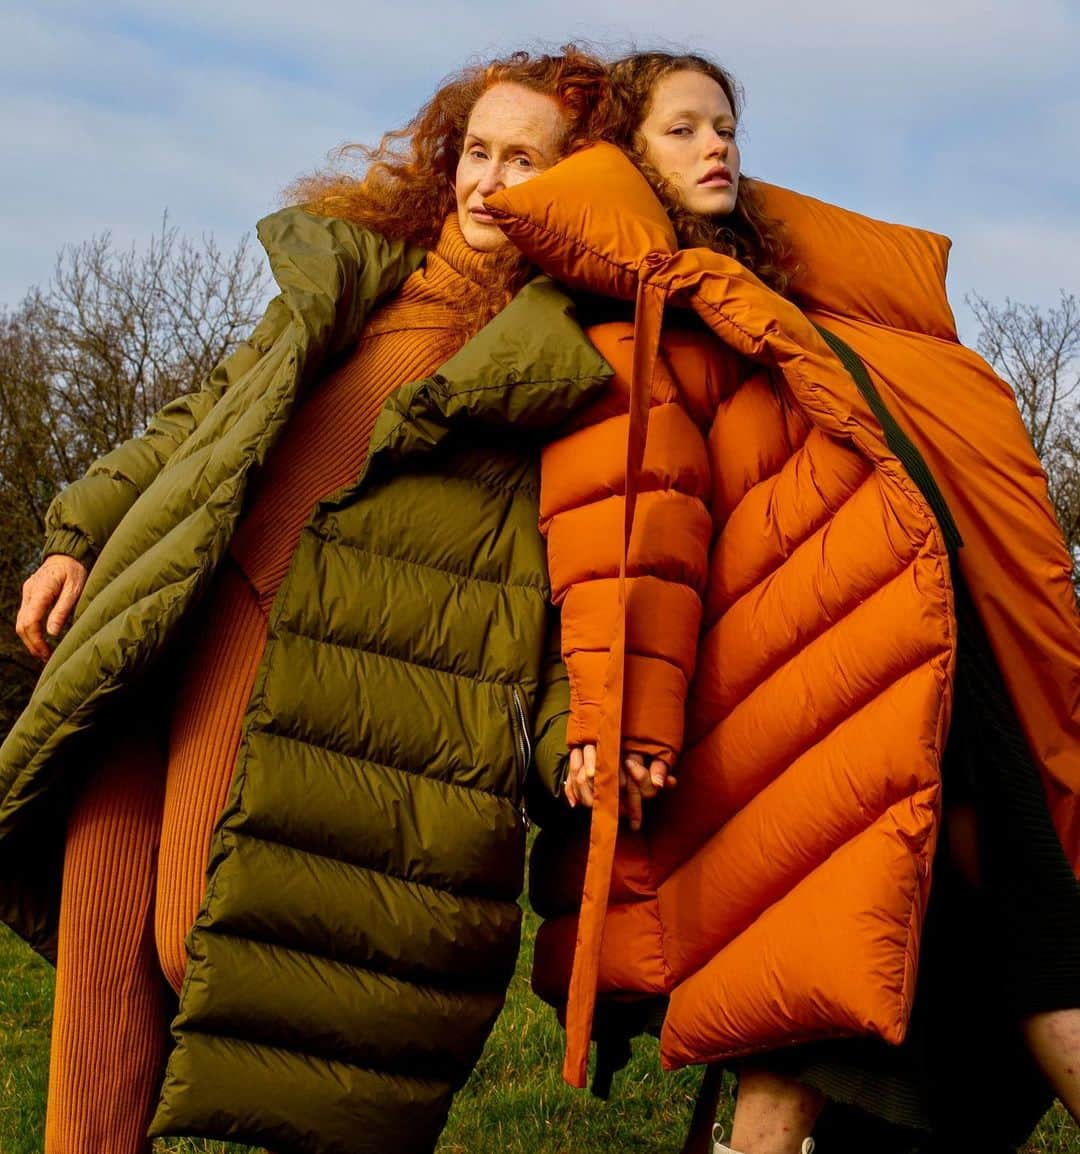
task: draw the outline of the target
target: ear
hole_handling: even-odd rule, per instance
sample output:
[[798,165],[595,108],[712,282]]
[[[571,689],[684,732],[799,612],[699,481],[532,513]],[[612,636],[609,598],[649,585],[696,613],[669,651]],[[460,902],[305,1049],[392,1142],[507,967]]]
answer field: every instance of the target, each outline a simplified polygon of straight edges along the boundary
[[572,155],[541,175],[485,199],[485,203],[509,239],[536,265],[568,288],[626,299],[635,298],[639,266],[651,252],[672,253],[678,248],[672,224],[645,178],[618,147],[600,142]]

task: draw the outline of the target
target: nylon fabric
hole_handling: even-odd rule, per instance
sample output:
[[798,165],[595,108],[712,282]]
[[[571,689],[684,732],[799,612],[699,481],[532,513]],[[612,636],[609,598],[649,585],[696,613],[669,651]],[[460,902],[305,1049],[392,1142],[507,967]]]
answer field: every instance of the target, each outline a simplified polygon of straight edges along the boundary
[[[716,1059],[809,1038],[866,1032],[899,1042],[910,1014],[939,808],[939,768],[951,699],[956,633],[946,543],[926,499],[895,454],[870,405],[807,317],[727,257],[697,250],[665,255],[655,276],[678,303],[693,310],[714,338],[670,318],[671,349],[665,353],[681,404],[706,453],[690,484],[682,467],[654,458],[654,475],[686,497],[708,503],[712,540],[674,532],[637,559],[640,575],[706,571],[699,615],[682,613],[667,624],[694,637],[693,681],[685,691],[687,731],[667,730],[667,708],[653,711],[652,729],[679,751],[679,790],[654,802],[645,834],[619,833],[597,976],[601,993],[664,992],[671,998],[660,1046],[665,1066]],[[653,221],[662,210],[639,199],[640,177],[616,150],[598,145],[587,161],[574,156],[531,186],[489,198],[504,230],[551,274],[596,292],[617,284],[609,266],[641,271],[651,254],[625,244],[627,203]],[[592,627],[579,588],[604,578],[612,557],[589,538],[590,567],[569,564],[582,509],[619,484],[605,463],[586,478],[549,474],[563,460],[556,445],[545,456],[541,516],[549,519],[553,587],[563,589],[564,637],[579,639]],[[873,275],[900,281],[901,291],[880,302],[874,323],[905,324],[914,314],[937,336],[952,325],[941,284],[947,241],[872,221],[866,228],[868,249],[882,262]],[[537,938],[535,985],[557,1005],[565,999],[567,932],[584,855],[554,875],[546,873],[575,837],[544,831],[535,851],[537,909],[550,917]],[[611,443],[612,400],[596,407],[594,440],[589,412],[572,435],[579,460]],[[829,206],[812,206],[832,231],[862,240],[861,221]],[[610,195],[585,218],[576,205],[600,179]],[[595,664],[566,653],[569,673],[595,685]],[[851,307],[878,296],[863,280],[842,290]],[[618,381],[632,357],[609,354]],[[627,702],[642,673],[627,663]],[[860,959],[862,979],[848,982],[849,958]],[[583,732],[572,693],[572,732]],[[639,935],[652,932],[656,946],[643,950]],[[594,687],[576,691],[591,704],[599,695]],[[806,279],[802,289],[823,292],[822,281]],[[664,653],[653,645],[647,655],[658,666]],[[572,229],[580,222],[592,230],[580,240]],[[627,337],[604,337],[606,351]]]
[[655,290],[644,276],[639,283],[635,317],[634,348],[625,472],[624,519],[618,581],[618,611],[605,684],[595,781],[596,797],[590,832],[590,846],[578,926],[578,938],[567,1003],[567,1046],[563,1075],[570,1085],[585,1086],[588,1040],[591,1036],[604,920],[607,909],[618,822],[618,782],[622,744],[623,671],[625,667],[628,605],[627,564],[637,499],[645,453],[650,402],[656,371],[665,294]]
[[[557,760],[551,736],[563,704],[543,544],[537,530],[539,440],[604,388],[611,371],[583,336],[567,298],[539,277],[438,373],[393,391],[376,420],[364,472],[315,507],[272,607],[228,797],[211,845],[206,896],[187,942],[189,957],[154,1133],[224,1138],[300,1152],[430,1150],[502,1003],[517,952],[525,839],[520,806],[531,745]],[[264,461],[304,389],[353,342],[369,313],[423,258],[347,224],[288,209],[260,227],[282,292],[248,344],[212,375],[205,394],[176,404],[150,435],[160,468],[132,504],[127,481],[115,480],[108,539],[101,544],[78,620],[54,652],[35,698],[0,750],[0,869],[0,910],[48,951],[52,916],[48,893],[24,880],[53,877],[47,854],[64,811],[56,780],[79,771],[78,749],[108,718],[103,703],[150,684],[225,553],[242,510],[248,477]],[[63,493],[52,519],[59,525],[80,525],[85,488],[78,482]],[[126,451],[142,467],[151,457],[139,441]],[[89,483],[95,510],[104,484],[97,474]]]

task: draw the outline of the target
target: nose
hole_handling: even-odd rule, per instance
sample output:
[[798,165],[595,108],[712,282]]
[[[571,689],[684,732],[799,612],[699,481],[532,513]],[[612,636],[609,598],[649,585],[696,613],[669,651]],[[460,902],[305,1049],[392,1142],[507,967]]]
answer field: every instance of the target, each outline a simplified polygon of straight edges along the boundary
[[490,160],[485,166],[478,182],[477,190],[480,195],[485,197],[491,195],[504,187],[502,176],[502,167],[494,160]]
[[706,156],[710,156],[726,157],[729,148],[730,142],[729,138],[720,134],[717,130],[711,129],[707,145]]

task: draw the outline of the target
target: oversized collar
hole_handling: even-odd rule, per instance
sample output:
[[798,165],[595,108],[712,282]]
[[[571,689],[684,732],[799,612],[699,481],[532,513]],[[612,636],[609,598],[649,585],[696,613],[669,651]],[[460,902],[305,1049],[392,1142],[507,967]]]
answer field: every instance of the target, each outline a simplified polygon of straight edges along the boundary
[[[432,448],[455,424],[467,421],[529,431],[552,430],[589,399],[603,391],[611,371],[578,326],[573,302],[546,277],[537,277],[432,377],[405,385],[392,395],[375,425],[369,462],[385,454],[395,455]],[[311,379],[355,342],[375,304],[398,288],[425,259],[425,250],[392,240],[345,220],[316,216],[298,208],[287,208],[263,220],[257,228],[302,352],[301,382]]]

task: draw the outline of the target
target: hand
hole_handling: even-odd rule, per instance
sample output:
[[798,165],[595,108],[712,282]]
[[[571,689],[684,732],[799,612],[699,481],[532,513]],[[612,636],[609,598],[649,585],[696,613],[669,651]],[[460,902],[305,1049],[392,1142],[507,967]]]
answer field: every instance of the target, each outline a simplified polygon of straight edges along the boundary
[[579,803],[591,808],[595,797],[594,784],[596,768],[596,744],[591,744],[571,747],[569,755],[569,769],[564,784],[564,793],[572,809]]
[[623,762],[620,767],[620,813],[628,818],[631,830],[641,829],[644,800],[655,797],[662,789],[675,787],[678,781],[661,758],[652,758],[646,766],[644,755],[623,749]]
[[[663,759],[653,758],[647,764],[641,754],[624,750],[619,773],[620,813],[628,818],[631,829],[638,830],[642,823],[643,800],[655,796],[664,788],[673,788],[678,782]],[[596,747],[593,743],[570,748],[569,769],[564,785],[564,793],[571,807],[581,804],[591,808],[595,799]]]
[[[22,585],[22,599],[16,622],[16,632],[30,654],[44,661],[50,656],[51,650],[45,635],[57,637],[66,624],[86,582],[88,572],[85,566],[70,556],[55,554],[48,557],[42,564]],[[45,634],[41,631],[44,622]]]

